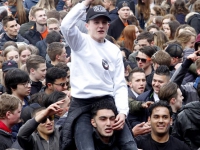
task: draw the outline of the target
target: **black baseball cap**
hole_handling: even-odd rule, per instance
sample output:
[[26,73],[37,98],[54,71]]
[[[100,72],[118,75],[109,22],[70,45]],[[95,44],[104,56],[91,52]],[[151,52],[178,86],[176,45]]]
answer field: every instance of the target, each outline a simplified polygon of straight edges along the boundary
[[5,72],[6,72],[11,69],[18,68],[18,64],[13,60],[7,60],[9,61],[5,61],[2,65],[2,71]]
[[89,9],[86,16],[86,22],[88,22],[88,21],[96,18],[100,16],[103,16],[107,18],[109,22],[110,21],[112,20],[109,18],[109,14],[106,9],[102,6],[100,5],[96,5],[98,6],[95,6]]
[[181,58],[183,57],[183,50],[181,46],[177,44],[176,44],[172,43],[174,44],[169,44],[165,50],[171,57],[173,57],[178,58],[176,57]]
[[118,3],[117,8],[119,10],[124,7],[129,7],[130,9],[130,3],[126,1],[122,1]]

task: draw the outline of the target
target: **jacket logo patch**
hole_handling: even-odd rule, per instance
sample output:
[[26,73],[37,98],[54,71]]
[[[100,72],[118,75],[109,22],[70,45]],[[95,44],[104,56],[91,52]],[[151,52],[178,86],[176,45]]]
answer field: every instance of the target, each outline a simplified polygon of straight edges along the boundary
[[108,70],[109,69],[109,65],[107,61],[103,59],[102,60],[102,65],[105,70]]

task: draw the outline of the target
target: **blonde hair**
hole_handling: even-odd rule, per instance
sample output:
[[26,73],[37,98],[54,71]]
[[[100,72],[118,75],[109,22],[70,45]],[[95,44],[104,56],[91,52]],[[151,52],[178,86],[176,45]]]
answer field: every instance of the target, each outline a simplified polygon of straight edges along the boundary
[[189,31],[185,31],[183,32],[182,32],[177,36],[176,41],[180,43],[183,49],[185,49],[186,43],[188,43],[189,39],[190,36],[190,39],[193,35],[196,39],[196,34],[193,33]]
[[54,0],[39,0],[39,1],[36,5],[36,6],[44,8],[46,10],[55,10],[55,5]]

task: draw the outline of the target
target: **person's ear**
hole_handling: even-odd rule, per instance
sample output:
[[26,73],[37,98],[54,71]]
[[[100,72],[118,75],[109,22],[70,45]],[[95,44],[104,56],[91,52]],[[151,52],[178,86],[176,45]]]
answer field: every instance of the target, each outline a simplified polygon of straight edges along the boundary
[[5,117],[9,119],[12,113],[9,111],[7,111]]
[[149,124],[150,123],[151,119],[149,115],[148,120]]
[[93,127],[96,127],[96,123],[94,119],[91,119],[91,123]]
[[3,26],[4,31],[7,32],[7,26]]
[[173,120],[171,116],[170,118],[170,123],[171,127],[173,123]]
[[176,103],[176,99],[175,98],[171,98],[170,102],[171,104],[175,104]]
[[59,60],[60,59],[60,55],[56,55],[56,60]]
[[32,67],[30,70],[30,73],[34,74],[35,71]]
[[133,86],[132,82],[128,82],[129,87],[132,88]]
[[88,31],[89,26],[88,22],[87,24],[86,22],[85,26]]
[[47,83],[47,87],[48,89],[52,89],[53,88],[53,84],[51,83]]

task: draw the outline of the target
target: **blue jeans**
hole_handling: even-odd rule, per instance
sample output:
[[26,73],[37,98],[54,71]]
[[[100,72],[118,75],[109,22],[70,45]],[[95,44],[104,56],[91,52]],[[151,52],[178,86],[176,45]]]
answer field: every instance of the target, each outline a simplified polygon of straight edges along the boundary
[[[77,118],[74,129],[74,133],[75,143],[78,150],[95,150],[93,140],[93,128],[91,124],[91,117],[90,112],[89,112],[81,115]],[[128,124],[125,124],[123,129],[116,132],[116,139],[119,144],[119,148],[122,150],[137,150],[137,147],[130,130],[129,129],[127,125]],[[114,102],[113,98],[109,99],[114,103]],[[87,104],[88,102],[87,100],[87,102],[85,101]]]

